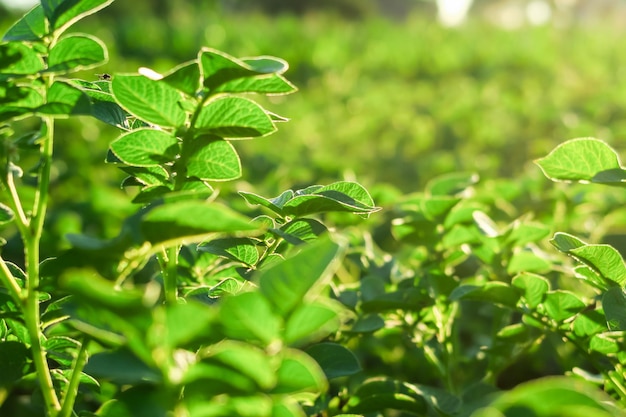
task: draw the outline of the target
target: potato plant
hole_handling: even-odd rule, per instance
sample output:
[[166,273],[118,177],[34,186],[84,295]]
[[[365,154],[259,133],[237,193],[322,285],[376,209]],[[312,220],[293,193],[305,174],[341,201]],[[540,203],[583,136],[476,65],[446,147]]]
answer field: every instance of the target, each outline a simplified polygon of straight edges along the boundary
[[[163,73],[141,67],[137,73],[102,74],[92,81],[79,78],[80,71],[94,71],[108,60],[107,45],[90,34],[69,32],[73,24],[109,5],[113,0],[43,0],[5,32],[0,47],[1,222],[6,236],[19,236],[24,254],[0,257],[0,415],[66,417],[369,416],[621,416],[626,399],[623,365],[624,262],[614,247],[589,243],[560,231],[549,242],[576,261],[576,266],[544,244],[552,227],[512,208],[512,182],[495,185],[473,173],[454,173],[433,179],[423,191],[394,198],[372,230],[360,222],[378,210],[369,192],[356,182],[346,181],[292,188],[270,198],[246,189],[236,195],[220,194],[223,184],[239,179],[243,170],[236,141],[270,136],[287,119],[262,107],[254,97],[290,94],[297,89],[285,76],[289,64],[273,56],[237,57],[209,47],[200,48],[195,57]],[[79,233],[66,236],[71,247],[44,259],[40,250],[45,237],[58,127],[67,117],[114,126],[119,133],[101,159],[126,175],[120,186],[129,190],[136,208],[113,239]],[[625,175],[614,152],[600,141],[586,139],[566,143],[538,163],[551,179],[620,185]],[[542,362],[551,367],[539,377],[524,373],[522,380],[508,379],[511,367],[520,363],[530,369]]]

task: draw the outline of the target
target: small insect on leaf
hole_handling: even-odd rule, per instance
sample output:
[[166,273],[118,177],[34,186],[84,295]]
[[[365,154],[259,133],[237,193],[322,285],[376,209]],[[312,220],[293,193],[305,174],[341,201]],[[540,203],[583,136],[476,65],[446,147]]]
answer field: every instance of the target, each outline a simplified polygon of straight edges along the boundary
[[101,74],[95,74],[99,79],[100,80],[110,81],[112,78],[113,77],[109,74],[107,73],[103,73]]

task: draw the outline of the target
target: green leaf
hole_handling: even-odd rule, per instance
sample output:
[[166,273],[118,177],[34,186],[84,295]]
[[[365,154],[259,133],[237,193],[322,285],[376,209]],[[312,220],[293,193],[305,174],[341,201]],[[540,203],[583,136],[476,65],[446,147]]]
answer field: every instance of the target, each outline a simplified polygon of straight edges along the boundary
[[300,406],[295,400],[290,397],[280,397],[282,398],[277,398],[274,402],[271,414],[272,417],[306,417],[306,415]]
[[71,293],[79,297],[84,301],[89,300],[90,303],[102,306],[117,311],[131,311],[144,309],[151,301],[145,298],[144,292],[138,289],[126,289],[122,290],[115,287],[113,282],[107,281],[92,270],[84,269],[70,269],[63,274],[60,280],[62,287]]
[[10,222],[14,219],[14,214],[12,210],[7,206],[1,203],[0,204],[0,226],[2,226]]
[[116,396],[116,399],[108,401],[98,410],[97,417],[169,417],[171,414],[171,404],[167,404],[168,396],[163,394],[163,392],[153,385],[145,384],[138,384],[123,391]]
[[238,59],[218,50],[208,48],[204,48],[200,51],[199,60],[204,86],[212,90],[225,83],[236,79],[270,73],[279,73],[284,72],[287,68],[287,62],[273,57],[264,57],[250,58],[243,60]]
[[339,329],[340,323],[339,313],[341,307],[326,300],[326,302],[316,301],[309,303],[305,303],[297,307],[288,318],[285,325],[284,336],[285,343],[294,346],[300,346],[304,344],[319,340],[335,332]]
[[76,354],[80,348],[80,343],[77,341],[66,336],[52,336],[44,341],[43,346],[45,348],[48,358],[50,358],[66,367],[70,368],[74,360]]
[[376,314],[365,314],[357,320],[349,331],[351,333],[371,333],[381,329],[385,327],[385,321],[380,315]]
[[34,7],[12,26],[9,29],[2,38],[3,41],[39,41],[45,34],[45,16],[42,8],[39,4]]
[[543,304],[548,315],[550,317],[558,322],[563,321],[574,316],[586,307],[585,303],[572,292],[561,290],[557,290],[553,291],[546,292],[545,300]]
[[194,127],[204,132],[228,138],[246,138],[264,136],[274,132],[276,128],[271,118],[263,108],[255,102],[246,98],[234,96],[221,96],[208,102],[200,111],[198,118]]
[[602,307],[606,316],[606,320],[609,330],[623,331],[626,330],[626,295],[622,288],[612,287],[602,296]]
[[321,212],[347,212],[363,214],[367,214],[380,210],[372,204],[374,204],[367,190],[357,183],[343,181],[324,186],[312,186],[296,192],[294,197],[289,200],[282,205],[282,211],[286,214],[297,216],[304,216],[310,214]]
[[284,239],[288,242],[294,245],[297,245],[312,241],[328,230],[322,223],[314,219],[303,218],[305,219],[297,219],[289,222],[277,229],[274,228],[269,230],[275,235]]
[[330,278],[334,270],[338,266],[336,261],[341,251],[341,246],[329,239],[320,239],[305,247],[294,256],[261,271],[256,275],[261,291],[284,318],[300,304],[307,294],[314,286],[323,284]]
[[20,76],[34,74],[43,69],[44,65],[42,59],[39,54],[35,52],[32,48],[25,44],[16,42],[12,42],[0,45],[0,80],[16,76]]
[[41,4],[45,15],[50,22],[52,30],[62,32],[70,26],[83,18],[96,12],[111,4],[114,0],[41,0]]
[[604,355],[608,355],[617,353],[622,350],[621,346],[623,343],[623,332],[614,332],[612,333],[607,333],[595,334],[591,339],[589,343],[589,349],[600,353]]
[[216,136],[204,135],[193,140],[190,146],[189,155],[186,165],[187,175],[192,176],[209,181],[224,181],[236,179],[242,175],[241,162],[235,148],[228,142]]
[[557,232],[554,236],[550,241],[551,244],[564,253],[568,253],[572,250],[586,245],[588,244],[572,235],[565,233],[561,232]]
[[[509,391],[503,392],[490,403],[489,407],[502,412],[494,415],[504,415],[511,416],[518,415],[543,417],[564,416],[573,416],[580,417],[584,416],[605,417],[615,416],[615,409],[611,406],[612,402],[609,397],[594,385],[578,378],[564,377],[545,377],[521,384]],[[486,417],[486,414],[480,414],[480,417]]]
[[104,378],[109,379],[119,384],[135,384],[148,381],[157,382],[162,379],[161,374],[155,369],[149,366],[138,358],[128,350],[123,348],[116,350],[109,350],[97,353],[91,356],[85,368],[85,372],[98,378]]
[[515,252],[511,257],[507,266],[507,272],[511,275],[522,272],[533,272],[542,273],[549,272],[552,267],[552,263],[545,259],[528,250]]
[[543,301],[545,295],[550,289],[550,284],[548,280],[542,276],[526,272],[524,272],[512,278],[512,285],[522,290],[523,291],[523,295],[528,305],[532,309],[536,309],[539,304]]
[[111,86],[113,94],[118,102],[128,111],[143,121],[166,127],[182,127],[188,114],[180,107],[179,102],[182,98],[181,94],[176,89],[161,81],[156,81],[140,75],[124,74],[118,74],[113,79]]
[[159,130],[144,128],[131,131],[121,136],[112,142],[110,146],[111,150],[120,161],[126,164],[139,167],[144,167],[157,166],[174,160],[180,151],[180,146],[177,138],[166,132]]
[[65,117],[72,115],[91,115],[91,105],[88,96],[81,90],[66,82],[59,81],[55,81],[48,91],[47,102],[36,109],[36,112],[43,114],[54,116]]
[[107,59],[106,47],[102,41],[92,36],[84,34],[78,35],[70,35],[60,39],[49,52],[47,72],[61,72],[66,73],[72,71],[84,70],[95,67],[104,63]]
[[251,266],[256,265],[259,259],[258,249],[252,240],[247,238],[227,238],[223,239],[216,239],[209,242],[198,247],[199,251],[207,252]]
[[281,74],[285,72],[288,68],[288,63],[282,59],[276,57],[268,56],[260,56],[256,57],[249,57],[241,58],[240,60],[254,70],[255,72],[263,74],[268,74],[272,73]]
[[178,90],[190,96],[194,97],[200,88],[200,69],[196,60],[192,60],[179,65],[166,74],[162,80],[162,82],[166,83]]
[[624,287],[626,283],[626,267],[623,259],[619,252],[610,245],[603,244],[601,245],[587,245],[570,250],[569,253],[593,268],[598,272],[606,279]]
[[428,412],[427,403],[422,394],[416,386],[407,383],[386,378],[375,378],[366,381],[359,387],[350,399],[342,411],[349,413],[367,414],[388,409],[392,409],[410,412],[419,415],[427,415]]
[[[608,145],[602,141],[592,138],[580,138],[570,140],[558,146],[545,157],[534,161],[539,165],[546,177],[554,181],[580,181],[606,183],[623,182],[626,174],[621,166],[616,152]],[[608,171],[615,174],[606,175]]]
[[[140,167],[134,166],[121,166],[121,170],[132,176],[140,185],[153,186],[165,185],[169,183],[169,175],[163,167],[159,166]],[[137,185],[136,183],[131,185]]]
[[539,223],[524,222],[516,221],[513,225],[512,229],[508,235],[507,234],[506,242],[516,246],[523,246],[529,243],[538,242],[550,234],[550,228],[546,225]]
[[254,346],[247,344],[230,340],[226,340],[210,348],[209,356],[202,360],[206,362],[208,360],[225,365],[242,374],[252,379],[258,386],[262,390],[268,390],[274,387],[277,382],[277,378],[270,359],[264,351]]
[[348,348],[336,343],[318,343],[307,348],[305,352],[313,358],[320,366],[329,380],[331,379],[353,375],[361,371],[361,367],[356,356]]
[[280,332],[281,322],[280,318],[273,313],[270,304],[264,296],[257,292],[249,292],[223,298],[220,310],[220,319],[223,325],[223,331],[229,337],[240,340],[247,341],[259,341],[267,345],[280,339]]
[[475,184],[479,181],[479,177],[477,173],[455,172],[436,177],[435,179],[429,181],[426,186],[426,190],[433,196],[437,195],[441,196],[445,195],[454,196]]
[[587,337],[598,333],[607,331],[607,321],[603,311],[601,310],[591,310],[589,311],[585,311],[579,314],[574,321],[573,329],[575,334],[580,337]]
[[303,352],[292,349],[286,349],[282,351],[283,356],[282,361],[277,371],[278,382],[272,393],[283,394],[289,394],[303,392],[321,393],[327,389],[328,383],[322,370],[315,360]]
[[239,193],[249,204],[256,205],[260,205],[269,209],[275,213],[282,216],[283,215],[282,206],[288,201],[294,197],[294,192],[291,190],[286,190],[281,194],[277,197],[270,199],[257,195],[253,193],[241,191]]
[[15,341],[2,341],[0,344],[0,355],[3,359],[0,362],[0,387],[3,388],[9,387],[15,382],[24,376],[29,371],[29,363],[31,360],[31,355],[29,349],[22,343]]
[[151,210],[144,216],[141,228],[149,242],[160,242],[172,239],[178,239],[211,233],[226,232],[258,232],[258,226],[250,222],[250,219],[224,206],[218,204],[191,200],[193,201],[182,201],[159,206]]
[[256,93],[270,95],[280,95],[289,94],[298,91],[296,87],[281,75],[274,74],[267,76],[260,76],[235,79],[224,83],[214,89],[215,92],[226,93]]
[[216,317],[216,311],[203,304],[187,300],[186,304],[180,304],[168,305],[165,310],[165,323],[161,323],[155,320],[153,327],[154,339],[163,341],[158,345],[166,345],[172,348],[183,346],[197,339],[206,337],[207,330]]
[[482,285],[461,285],[453,290],[449,297],[450,300],[462,300],[485,301],[504,306],[513,308],[517,305],[520,295],[517,290],[505,283],[501,282],[488,282]]

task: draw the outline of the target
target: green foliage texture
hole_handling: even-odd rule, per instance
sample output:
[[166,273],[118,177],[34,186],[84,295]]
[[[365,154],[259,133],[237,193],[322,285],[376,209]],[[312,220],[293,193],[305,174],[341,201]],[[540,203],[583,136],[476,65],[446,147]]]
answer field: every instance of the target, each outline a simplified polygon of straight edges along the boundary
[[[626,177],[617,151],[605,141],[589,137],[568,140],[534,161],[535,175],[487,180],[468,162],[450,169],[450,158],[440,168],[446,172],[406,192],[407,185],[373,184],[374,192],[346,177],[311,185],[310,177],[344,176],[349,160],[370,168],[369,181],[379,172],[401,170],[415,132],[445,142],[426,163],[437,164],[437,155],[470,161],[471,152],[461,137],[484,138],[473,151],[509,146],[504,120],[535,118],[533,104],[545,97],[542,86],[551,78],[521,80],[519,102],[499,102],[500,90],[511,88],[513,79],[494,85],[493,75],[476,75],[477,85],[464,76],[472,54],[442,48],[427,66],[399,49],[376,48],[357,62],[342,62],[341,43],[323,51],[298,50],[316,63],[308,68],[301,57],[293,73],[321,91],[307,98],[325,111],[296,102],[292,125],[302,123],[303,148],[277,139],[288,119],[270,110],[298,89],[288,78],[289,61],[262,53],[239,57],[207,45],[165,68],[110,71],[108,45],[93,34],[77,30],[106,11],[112,0],[43,0],[6,29],[0,44],[0,220],[3,236],[0,263],[0,415],[19,417],[141,417],[468,416],[621,416],[626,405],[626,269],[619,245],[618,227],[624,224],[623,196],[603,190],[621,190]],[[313,173],[259,175],[268,182],[253,185],[252,177],[263,172],[245,157],[266,140],[276,160],[314,161]],[[350,131],[374,136],[380,148],[336,142],[337,156],[328,164],[311,153],[327,133],[326,148],[354,123],[364,123]],[[397,58],[400,81],[382,97],[353,95],[372,82],[391,82],[376,56]],[[97,166],[81,152],[79,132],[92,139],[111,132]],[[414,120],[399,110],[407,96],[407,84],[420,91]],[[328,91],[334,92],[353,118],[339,120]],[[461,120],[456,130],[435,134],[439,119]],[[487,113],[468,118],[476,94],[486,103]],[[531,49],[502,68],[548,55]],[[405,131],[405,138],[387,143],[388,128]],[[329,132],[318,132],[307,120],[324,120]],[[517,158],[527,158],[531,145],[513,148]],[[556,101],[544,119],[564,111]],[[346,73],[349,83],[337,81],[337,67]],[[301,110],[317,117],[298,121]],[[494,175],[501,167],[487,165],[485,171]],[[107,69],[98,78],[87,76],[97,69]],[[360,71],[378,75],[362,81]],[[383,119],[387,128],[371,129]],[[273,48],[282,46],[268,35]],[[295,25],[288,17],[280,25]]]

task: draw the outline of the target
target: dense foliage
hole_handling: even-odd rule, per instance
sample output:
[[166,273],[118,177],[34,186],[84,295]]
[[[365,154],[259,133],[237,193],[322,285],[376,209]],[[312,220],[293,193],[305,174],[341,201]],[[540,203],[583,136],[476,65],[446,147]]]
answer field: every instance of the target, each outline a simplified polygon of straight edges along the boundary
[[[550,89],[556,77],[549,71],[559,58],[529,47],[547,34],[534,30],[529,44],[509,53],[481,48],[458,32],[414,31],[427,37],[410,53],[381,44],[356,60],[337,39],[357,42],[359,23],[317,39],[320,49],[292,48],[272,37],[302,22],[288,17],[244,53],[241,46],[222,51],[227,38],[254,38],[244,27],[176,62],[111,71],[106,43],[91,34],[73,32],[105,11],[111,0],[43,1],[6,30],[0,48],[1,219],[5,238],[0,265],[0,414],[15,416],[194,416],[534,416],[621,415],[626,403],[624,332],[626,328],[626,267],[619,251],[600,239],[619,241],[623,198],[601,187],[620,186],[626,177],[616,152],[605,142],[588,137],[567,141],[550,152],[546,137],[528,139],[543,122],[559,133],[580,122],[607,123],[607,137],[619,136],[620,97],[614,86],[606,114],[602,102],[574,103],[592,93],[584,86]],[[517,79],[514,71],[530,62],[544,69],[544,78]],[[516,166],[532,161],[536,146],[545,150],[531,174]],[[297,90],[289,74],[310,92],[283,97]],[[281,46],[288,61],[266,55]],[[365,178],[374,195],[350,177]],[[498,173],[518,174],[517,180],[497,178]],[[379,34],[381,20],[366,28]],[[273,111],[289,110],[291,121]],[[382,62],[396,60],[393,73]],[[315,23],[303,18],[304,30]]]

